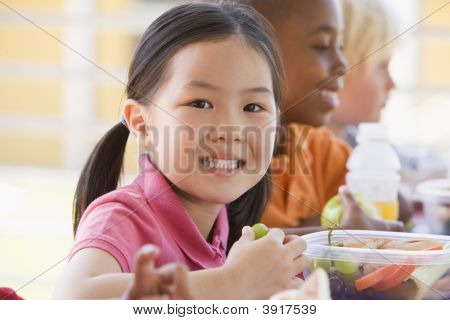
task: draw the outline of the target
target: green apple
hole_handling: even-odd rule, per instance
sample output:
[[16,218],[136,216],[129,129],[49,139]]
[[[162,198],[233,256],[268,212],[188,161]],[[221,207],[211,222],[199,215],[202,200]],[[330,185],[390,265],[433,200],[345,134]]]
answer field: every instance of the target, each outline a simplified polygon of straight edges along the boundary
[[255,236],[255,240],[256,240],[263,237],[264,236],[269,232],[269,230],[267,226],[261,223],[256,223],[258,224],[253,225],[252,228],[254,232]]
[[[335,228],[340,225],[344,211],[341,201],[340,196],[336,195],[329,200],[324,207],[322,212],[321,219],[321,226],[328,228]],[[377,208],[373,204],[372,202],[366,199],[359,193],[355,193],[354,196],[357,203],[364,213],[373,218],[381,218]]]
[[335,228],[340,225],[341,220],[343,212],[343,207],[342,207],[339,195],[335,195],[337,196],[332,197],[326,204],[323,209],[321,217],[321,224],[323,227],[330,228]]

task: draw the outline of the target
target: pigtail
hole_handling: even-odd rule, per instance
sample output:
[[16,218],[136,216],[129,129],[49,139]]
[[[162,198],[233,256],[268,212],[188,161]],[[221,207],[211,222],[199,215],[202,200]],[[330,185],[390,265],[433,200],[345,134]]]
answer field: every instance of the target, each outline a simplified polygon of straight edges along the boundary
[[117,188],[118,182],[123,170],[123,160],[127,141],[129,134],[129,130],[121,123],[119,123],[108,131],[97,144],[88,159],[82,171],[77,185],[73,203],[73,232],[75,236],[81,218],[84,212],[91,202],[97,198]]

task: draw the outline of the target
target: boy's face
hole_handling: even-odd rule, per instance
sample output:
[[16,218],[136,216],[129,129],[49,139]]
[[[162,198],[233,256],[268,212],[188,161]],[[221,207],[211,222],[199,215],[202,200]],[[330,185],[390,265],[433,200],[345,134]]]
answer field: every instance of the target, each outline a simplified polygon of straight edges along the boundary
[[346,62],[342,55],[342,42],[343,20],[340,6],[337,0],[316,0],[314,1],[297,1],[294,7],[296,11],[278,22],[273,22],[280,47],[286,74],[286,90],[285,102],[282,110],[283,114],[282,121],[287,122],[299,122],[315,126],[320,126],[326,124],[330,117],[332,111],[339,106],[338,92],[343,86],[342,76],[346,68]]

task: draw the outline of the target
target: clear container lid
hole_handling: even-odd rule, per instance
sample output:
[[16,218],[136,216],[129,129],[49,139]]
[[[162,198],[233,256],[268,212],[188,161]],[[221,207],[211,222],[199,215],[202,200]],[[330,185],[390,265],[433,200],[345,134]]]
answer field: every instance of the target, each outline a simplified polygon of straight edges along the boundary
[[450,179],[437,179],[433,180],[428,180],[421,183],[416,188],[417,192],[422,199],[433,198],[440,201],[450,204]]
[[[395,264],[427,265],[450,264],[450,249],[422,251],[413,251],[386,249],[356,248],[352,248],[332,246],[328,246],[328,230],[304,235],[303,238],[307,243],[307,248],[304,254],[310,258],[349,261],[364,263]],[[450,236],[406,233],[362,230],[334,230],[332,234],[332,244],[347,239],[352,239],[356,240],[360,239],[379,238],[407,241],[410,240],[433,240],[438,242],[444,247],[450,243]]]

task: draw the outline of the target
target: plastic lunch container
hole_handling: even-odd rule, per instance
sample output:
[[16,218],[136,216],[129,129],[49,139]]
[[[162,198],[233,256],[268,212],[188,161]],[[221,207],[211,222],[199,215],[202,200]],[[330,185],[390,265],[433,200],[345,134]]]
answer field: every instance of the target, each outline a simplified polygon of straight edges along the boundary
[[331,237],[331,247],[329,243],[329,231],[324,231],[310,234],[303,236],[307,243],[307,248],[304,254],[311,259],[311,266],[304,272],[307,277],[314,268],[323,268],[329,275],[331,297],[335,299],[403,299],[409,300],[420,299],[450,299],[450,236],[445,236],[360,230],[333,230]]

